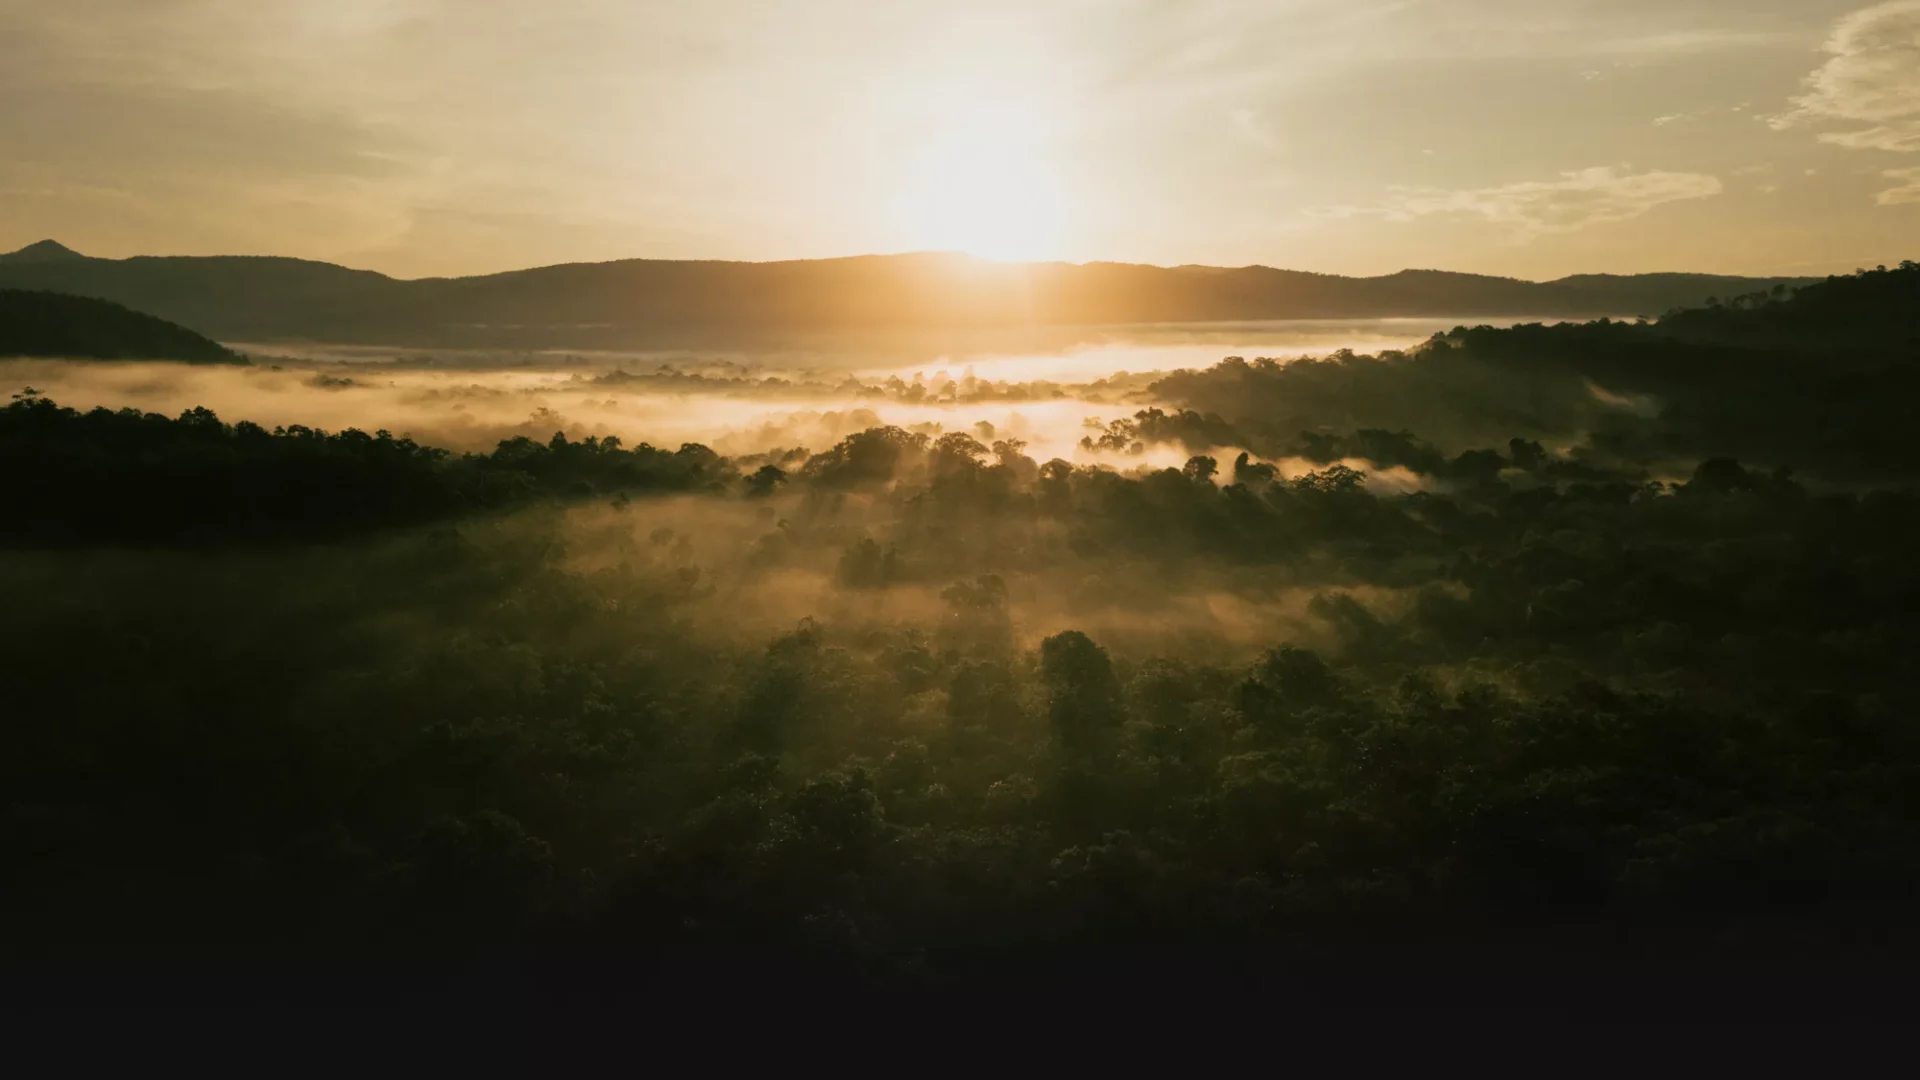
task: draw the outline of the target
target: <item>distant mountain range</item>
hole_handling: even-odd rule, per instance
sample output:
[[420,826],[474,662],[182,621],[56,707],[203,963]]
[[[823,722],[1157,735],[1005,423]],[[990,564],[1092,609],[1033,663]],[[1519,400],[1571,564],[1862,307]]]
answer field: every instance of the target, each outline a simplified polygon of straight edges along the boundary
[[138,257],[120,260],[90,258],[49,240],[0,257],[0,287],[47,290],[115,301],[230,341],[315,341],[422,346],[520,346],[626,348],[746,344],[812,335],[900,335],[957,330],[1300,319],[1655,316],[1722,297],[1802,284],[1806,280],[1681,274],[1585,275],[1544,282],[1426,270],[1360,279],[1269,268],[1161,267],[1106,263],[1005,264],[955,254],[911,254],[768,263],[637,260],[555,266],[475,277],[403,280],[326,263],[278,257]]
[[0,288],[0,358],[39,357],[82,359],[143,359],[185,361],[191,363],[247,363],[246,359],[191,330],[108,301],[59,293]]

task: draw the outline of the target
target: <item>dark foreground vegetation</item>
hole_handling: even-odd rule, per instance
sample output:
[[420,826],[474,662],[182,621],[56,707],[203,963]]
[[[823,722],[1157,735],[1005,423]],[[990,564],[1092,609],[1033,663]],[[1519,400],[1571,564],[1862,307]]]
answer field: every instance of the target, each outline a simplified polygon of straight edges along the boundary
[[[47,959],[161,943],[270,956],[466,957],[511,945],[609,959],[733,945],[825,970],[917,977],[1078,969],[1136,945],[1247,963],[1335,948],[1456,940],[1552,951],[1654,941],[1657,960],[1830,942],[1906,928],[1920,898],[1920,505],[1909,437],[1917,270],[1907,267],[1644,326],[1461,331],[1414,355],[1292,366],[1232,362],[1164,382],[1162,397],[1193,409],[1144,413],[1098,438],[1252,450],[1134,474],[1032,461],[1018,444],[875,429],[822,453],[751,461],[559,438],[458,458],[394,439],[64,409],[28,394],[0,415],[6,475],[0,617],[8,705],[0,733],[0,891]],[[1803,328],[1746,342],[1748,323]],[[1823,304],[1846,316],[1815,334]]]

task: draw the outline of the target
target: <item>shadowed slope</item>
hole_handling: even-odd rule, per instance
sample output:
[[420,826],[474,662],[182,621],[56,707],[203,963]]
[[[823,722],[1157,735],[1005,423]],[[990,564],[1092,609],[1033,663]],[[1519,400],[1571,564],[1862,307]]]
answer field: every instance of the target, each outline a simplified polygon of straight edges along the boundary
[[244,358],[186,328],[104,300],[47,292],[0,289],[0,355],[68,358],[177,360],[194,363],[246,363]]

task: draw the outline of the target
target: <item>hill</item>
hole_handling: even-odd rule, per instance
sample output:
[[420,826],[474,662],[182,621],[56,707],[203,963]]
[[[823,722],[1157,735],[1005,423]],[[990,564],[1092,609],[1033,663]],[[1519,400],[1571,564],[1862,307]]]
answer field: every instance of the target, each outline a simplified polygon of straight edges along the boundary
[[1881,268],[1846,277],[1836,277],[1792,291],[1778,290],[1733,296],[1708,306],[1677,312],[1660,322],[1662,333],[1685,340],[1728,342],[1775,350],[1789,348],[1827,353],[1868,349],[1887,354],[1920,346],[1920,264],[1908,260],[1895,269]]
[[[487,455],[445,453],[392,435],[62,406],[26,393],[0,410],[9,512],[0,516],[0,636],[12,676],[0,736],[0,912],[35,931],[7,960],[40,990],[75,968],[221,972],[254,994],[267,969],[331,990],[342,971],[484,974],[580,987],[717,976],[856,974],[865,986],[951,988],[961,978],[1112,976],[1136,956],[1179,979],[1283,971],[1312,997],[1344,971],[1483,969],[1504,953],[1527,988],[1544,972],[1788,971],[1856,945],[1901,974],[1920,868],[1920,562],[1920,444],[1910,439],[1920,378],[1904,333],[1920,306],[1920,266],[1867,274],[1709,313],[1726,339],[1757,323],[1853,333],[1860,344],[1819,351],[1683,340],[1671,322],[1459,329],[1413,351],[1290,362],[1232,360],[1164,380],[1162,399],[1219,402],[1206,414],[1146,409],[1099,437],[1126,467],[1029,458],[1022,443],[876,427],[779,462],[592,438],[510,439]],[[1184,441],[1181,460],[1130,448]]]
[[12,264],[21,265],[58,263],[82,260],[87,258],[53,240],[43,240],[11,253],[0,255],[0,264]]
[[1769,468],[1788,468],[1832,484],[1910,483],[1920,475],[1920,444],[1911,439],[1920,391],[1920,368],[1912,362],[1920,328],[1920,264],[1909,263],[1785,290],[1738,296],[1647,324],[1621,322],[1458,328],[1411,352],[1292,363],[1232,359],[1205,370],[1174,373],[1153,384],[1153,396],[1175,407],[1172,413],[1151,411],[1114,424],[1096,441],[1112,447],[1168,441],[1196,448],[1240,447],[1269,458],[1331,462],[1354,458],[1458,481],[1442,462],[1448,455],[1517,438],[1582,444],[1582,465],[1604,463],[1680,475],[1704,459],[1733,458]]
[[0,258],[0,287],[45,289],[111,300],[197,327],[225,340],[314,340],[419,345],[525,345],[631,347],[744,343],[803,335],[903,335],[959,329],[1325,318],[1655,315],[1725,296],[1801,284],[1800,279],[1751,279],[1697,275],[1585,276],[1546,283],[1421,269],[1365,279],[1269,268],[1164,267],[1108,263],[1005,264],[954,254],[911,254],[768,263],[640,260],[562,265],[474,277],[404,280],[319,262],[269,257],[139,257],[121,260],[88,258],[48,241]]
[[105,300],[49,292],[0,289],[0,357],[39,357],[172,360],[194,363],[246,363],[245,359],[191,330]]

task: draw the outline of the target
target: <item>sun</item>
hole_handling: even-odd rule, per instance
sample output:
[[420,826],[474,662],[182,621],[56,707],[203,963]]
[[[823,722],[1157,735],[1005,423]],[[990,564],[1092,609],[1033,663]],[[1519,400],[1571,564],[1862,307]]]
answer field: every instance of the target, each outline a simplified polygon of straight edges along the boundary
[[1032,261],[1059,257],[1065,201],[1059,173],[1051,160],[1044,126],[1033,111],[1015,104],[976,104],[949,112],[929,130],[892,205],[905,246],[917,250],[959,251],[995,260]]

